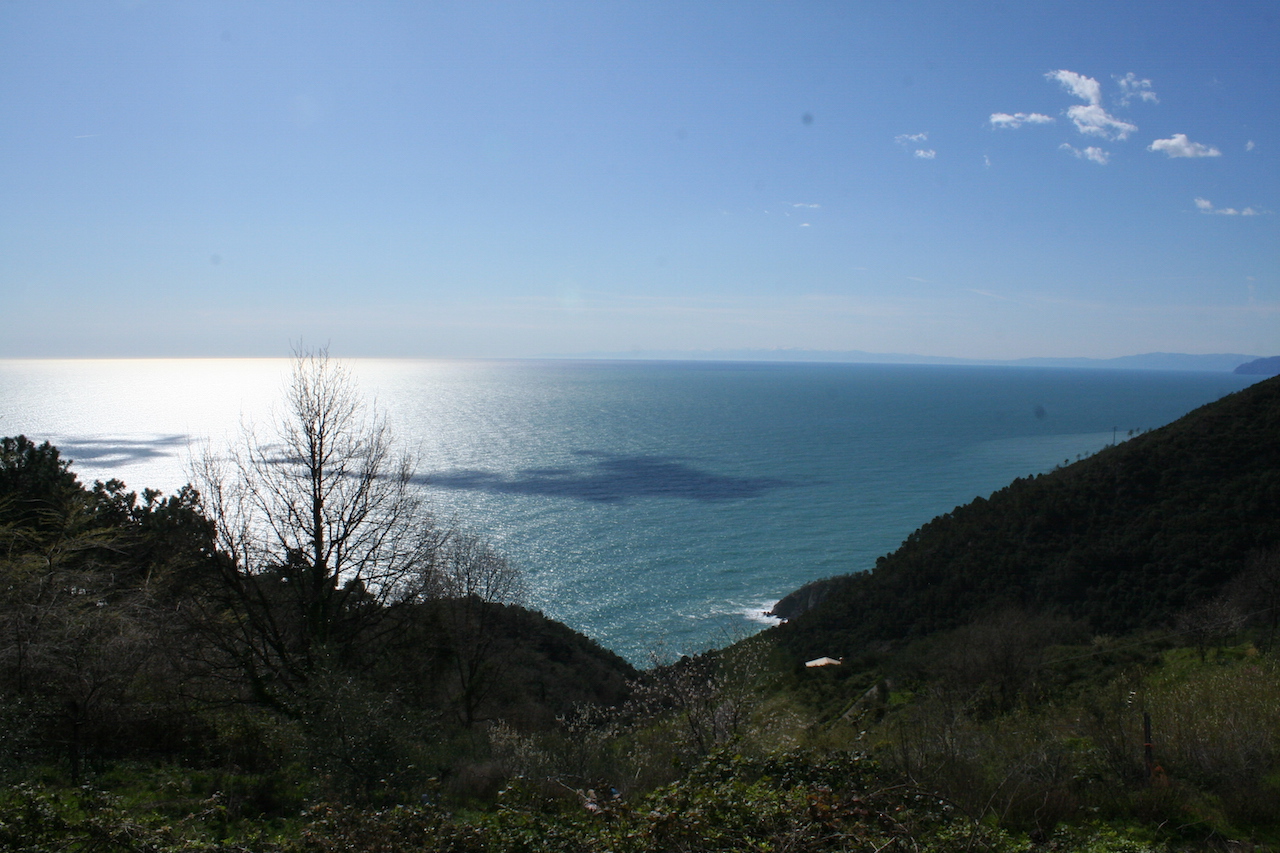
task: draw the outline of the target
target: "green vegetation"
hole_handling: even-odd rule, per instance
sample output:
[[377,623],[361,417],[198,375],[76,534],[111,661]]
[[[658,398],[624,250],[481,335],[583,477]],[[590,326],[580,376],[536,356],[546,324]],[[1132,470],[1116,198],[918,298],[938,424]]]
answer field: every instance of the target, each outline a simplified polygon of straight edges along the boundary
[[1084,461],[1047,474],[1016,481],[985,499],[979,498],[920,527],[895,552],[879,559],[873,571],[821,583],[822,602],[780,630],[780,641],[797,655],[859,655],[884,642],[897,642],[960,626],[999,610],[1017,608],[1082,620],[1094,632],[1118,636],[1165,623],[1171,614],[1210,601],[1258,555],[1280,546],[1276,513],[1280,495],[1280,383],[1269,379],[1197,410],[1170,425],[1108,448]]
[[[587,639],[520,605],[520,575],[479,536],[437,523],[406,487],[411,466],[389,449],[384,423],[367,413],[344,374],[321,355],[300,357],[287,420],[266,440],[248,435],[238,457],[202,464],[200,490],[138,496],[116,481],[83,487],[55,448],[18,437],[0,440],[0,849],[43,851],[836,851],[1262,849],[1280,842],[1280,668],[1275,645],[1280,602],[1279,469],[1280,381],[1263,382],[1162,429],[933,520],[869,574],[828,583],[824,600],[786,625],[727,648],[637,671]],[[844,655],[843,665],[808,669],[804,659]]]

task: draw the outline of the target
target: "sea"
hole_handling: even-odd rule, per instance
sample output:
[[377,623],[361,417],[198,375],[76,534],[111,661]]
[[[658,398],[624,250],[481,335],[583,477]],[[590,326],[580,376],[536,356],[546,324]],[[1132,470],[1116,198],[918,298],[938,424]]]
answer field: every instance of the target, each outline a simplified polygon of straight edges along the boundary
[[[529,604],[641,666],[736,641],[772,623],[766,613],[779,598],[811,580],[869,569],[922,523],[1019,478],[1064,466],[1248,385],[1258,379],[1226,373],[935,365],[733,362],[354,360],[346,362],[371,406],[385,413],[401,446],[417,458],[418,481],[439,523],[462,526],[486,537],[525,575]],[[280,413],[290,362],[283,359],[0,360],[0,433],[54,442],[84,483],[118,477],[133,489],[175,490],[190,479],[191,461],[206,448],[219,454],[251,428],[266,434]]]

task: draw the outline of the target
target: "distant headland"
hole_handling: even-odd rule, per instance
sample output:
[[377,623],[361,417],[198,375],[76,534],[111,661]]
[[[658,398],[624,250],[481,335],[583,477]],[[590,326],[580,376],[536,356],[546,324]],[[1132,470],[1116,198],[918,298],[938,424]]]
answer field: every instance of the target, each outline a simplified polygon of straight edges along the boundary
[[1237,366],[1232,372],[1243,375],[1260,375],[1269,376],[1280,375],[1280,355],[1267,358],[1260,358]]

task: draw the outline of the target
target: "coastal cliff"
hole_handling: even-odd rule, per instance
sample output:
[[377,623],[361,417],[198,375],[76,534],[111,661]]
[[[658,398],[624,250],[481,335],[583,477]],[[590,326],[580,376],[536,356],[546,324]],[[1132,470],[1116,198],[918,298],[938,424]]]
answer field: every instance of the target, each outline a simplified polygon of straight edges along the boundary
[[828,578],[808,583],[780,599],[766,615],[772,616],[787,621],[791,620],[819,605],[828,595],[832,588],[841,582],[841,578]]

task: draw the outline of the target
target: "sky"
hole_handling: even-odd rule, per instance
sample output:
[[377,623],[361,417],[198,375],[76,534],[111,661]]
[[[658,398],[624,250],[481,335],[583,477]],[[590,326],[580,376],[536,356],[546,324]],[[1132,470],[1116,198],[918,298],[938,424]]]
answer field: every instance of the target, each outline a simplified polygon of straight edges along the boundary
[[336,356],[507,358],[637,351],[801,348],[980,358],[1110,357],[1149,352],[1280,354],[1280,6],[1272,2],[554,2],[10,2],[0,5],[0,357],[286,356],[294,343],[327,344]]

